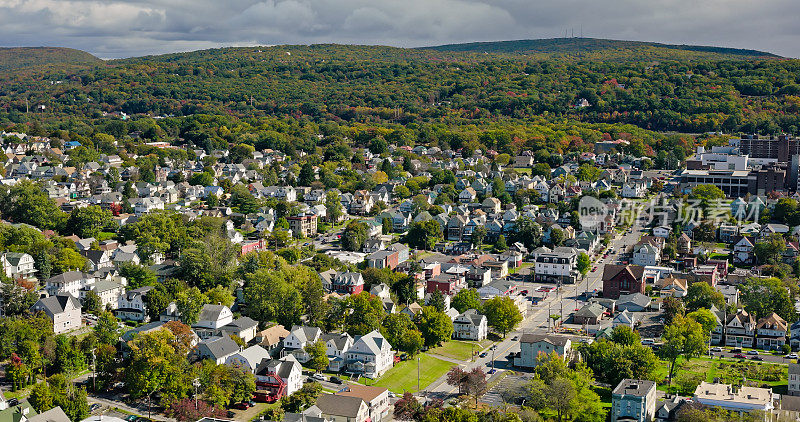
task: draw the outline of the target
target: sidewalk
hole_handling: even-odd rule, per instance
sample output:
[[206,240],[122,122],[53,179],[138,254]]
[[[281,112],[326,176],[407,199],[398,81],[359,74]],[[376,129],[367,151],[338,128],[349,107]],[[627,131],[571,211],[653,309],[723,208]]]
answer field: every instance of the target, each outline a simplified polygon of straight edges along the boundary
[[[130,406],[121,402],[93,396],[89,396],[88,401],[90,404],[97,403],[113,408],[119,409],[125,412],[141,416],[147,417],[147,409],[145,405],[144,410]],[[176,422],[175,419],[165,417],[157,413],[153,412],[150,417],[153,421],[170,422]]]

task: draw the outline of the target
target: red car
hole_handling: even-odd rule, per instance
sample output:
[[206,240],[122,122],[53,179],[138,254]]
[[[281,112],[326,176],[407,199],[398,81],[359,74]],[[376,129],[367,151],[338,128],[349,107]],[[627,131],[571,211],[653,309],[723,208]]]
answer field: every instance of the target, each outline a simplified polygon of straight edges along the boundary
[[250,404],[246,402],[240,402],[233,405],[233,408],[240,410],[247,410],[250,406]]
[[523,296],[527,296],[529,292],[528,290],[523,290],[519,293]]
[[745,359],[746,358],[744,354],[740,353],[738,353],[733,355],[733,358],[741,359]]

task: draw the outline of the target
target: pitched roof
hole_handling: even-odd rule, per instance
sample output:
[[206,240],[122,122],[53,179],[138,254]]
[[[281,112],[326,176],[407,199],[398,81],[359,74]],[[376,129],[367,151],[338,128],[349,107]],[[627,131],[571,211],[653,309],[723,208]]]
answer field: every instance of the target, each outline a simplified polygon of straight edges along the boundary
[[364,402],[361,398],[357,397],[326,394],[321,394],[317,399],[317,406],[325,415],[341,416],[351,418],[356,418],[361,410],[362,405],[365,406]]
[[626,272],[633,278],[637,280],[641,280],[644,274],[644,267],[636,265],[605,265],[602,280],[611,280],[615,278],[622,273]]
[[356,397],[362,399],[364,402],[369,403],[380,395],[386,393],[388,390],[384,387],[368,386],[351,383],[346,387],[335,394],[335,395],[342,396]]
[[558,346],[565,346],[570,339],[568,337],[560,336],[551,336],[538,334],[534,334],[526,333],[521,336],[520,341],[522,343],[533,343],[546,342]]

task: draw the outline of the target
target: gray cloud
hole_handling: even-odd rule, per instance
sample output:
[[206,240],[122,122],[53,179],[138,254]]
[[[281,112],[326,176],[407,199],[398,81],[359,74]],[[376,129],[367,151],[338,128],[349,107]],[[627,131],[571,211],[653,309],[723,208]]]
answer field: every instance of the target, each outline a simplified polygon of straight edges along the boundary
[[376,44],[409,47],[459,42],[558,37],[570,28],[589,37],[725,46],[764,50],[791,57],[800,57],[800,27],[795,21],[800,11],[800,4],[795,0],[661,0],[657,1],[621,0],[245,0],[0,0],[0,46],[63,46],[83,49],[104,58],[124,57],[226,46],[323,43]]

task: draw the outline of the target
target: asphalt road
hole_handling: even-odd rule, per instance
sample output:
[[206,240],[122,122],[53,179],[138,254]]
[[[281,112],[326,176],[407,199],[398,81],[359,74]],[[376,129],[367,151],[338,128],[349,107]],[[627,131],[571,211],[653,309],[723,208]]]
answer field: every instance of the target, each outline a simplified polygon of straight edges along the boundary
[[[641,233],[637,220],[637,225],[630,233],[616,234],[609,246],[615,250],[615,254],[611,254],[606,258],[602,258],[602,253],[593,263],[593,267],[597,265],[597,270],[589,272],[585,279],[575,285],[564,285],[560,292],[551,292],[536,305],[531,305],[528,314],[517,329],[489,349],[485,357],[476,357],[474,361],[461,366],[468,371],[478,366],[488,372],[493,368],[500,371],[512,368],[512,364],[507,357],[511,353],[519,352],[519,341],[518,337],[524,333],[547,333],[548,329],[549,316],[553,314],[562,314],[565,321],[576,307],[580,308],[585,302],[581,296],[584,291],[601,290],[603,268],[606,263],[615,263],[623,250],[639,241]],[[445,383],[445,377],[441,377],[423,390],[423,395],[427,398],[439,398],[446,400],[454,395],[457,389]],[[542,283],[520,282],[520,290],[529,290],[532,294]]]

